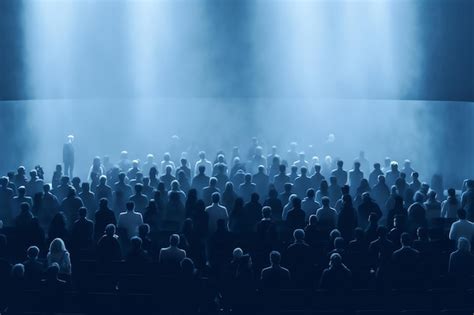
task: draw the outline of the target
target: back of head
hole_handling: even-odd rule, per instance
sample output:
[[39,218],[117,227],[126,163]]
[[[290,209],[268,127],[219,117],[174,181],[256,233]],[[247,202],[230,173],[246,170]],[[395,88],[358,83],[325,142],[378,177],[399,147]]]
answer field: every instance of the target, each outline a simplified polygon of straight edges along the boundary
[[304,240],[305,236],[305,234],[304,230],[300,229],[295,229],[293,233],[293,237],[295,241],[300,242]]
[[337,162],[337,166],[340,168],[342,168],[344,163],[342,160],[338,160]]
[[85,218],[87,215],[87,208],[83,207],[82,206],[79,210],[79,217],[81,218]]
[[243,256],[243,252],[241,248],[238,247],[233,250],[233,258],[234,260],[237,259],[241,258]]
[[105,234],[110,237],[111,236],[115,235],[116,229],[114,224],[108,224],[105,228]]
[[220,194],[218,192],[214,192],[212,195],[212,202],[215,203],[219,203],[220,199]]
[[457,248],[461,251],[466,252],[470,252],[471,250],[471,246],[470,242],[467,238],[463,237],[461,237],[458,239]]
[[281,261],[281,254],[277,251],[272,251],[269,256],[270,257],[270,261],[272,265],[279,265]]
[[262,217],[267,219],[271,218],[272,211],[271,207],[267,206],[264,206],[262,209]]
[[284,191],[288,193],[291,192],[293,185],[292,183],[285,183],[284,186]]
[[211,177],[209,181],[209,186],[213,187],[217,185],[217,178],[213,177]]
[[297,197],[296,197],[292,199],[292,204],[293,208],[298,209],[302,208],[301,207],[301,199]]
[[180,236],[177,234],[172,234],[169,239],[169,242],[170,246],[175,247],[177,247],[179,244],[180,240]]
[[135,205],[133,201],[129,201],[126,203],[126,207],[127,211],[133,211],[135,207]]
[[306,196],[311,199],[313,199],[315,196],[315,192],[313,188],[309,188],[306,192]]
[[40,251],[38,247],[36,246],[30,246],[27,250],[27,257],[30,259],[36,259],[38,256]]
[[387,236],[388,232],[387,228],[384,226],[379,226],[377,229],[377,233],[378,237],[383,238],[385,238]]
[[130,243],[132,250],[136,250],[141,249],[142,245],[142,239],[140,237],[136,236],[135,236],[130,239]]
[[458,209],[457,211],[457,215],[460,220],[465,220],[467,216],[467,214],[466,210],[465,210],[461,208],[462,209]]
[[333,267],[340,266],[342,263],[342,258],[340,254],[338,253],[333,253],[330,257],[330,266],[335,266]]
[[454,188],[449,188],[447,191],[449,197],[454,197],[456,196],[456,192]]
[[411,237],[409,233],[403,232],[405,233],[402,233],[400,237],[400,241],[403,247],[404,246],[410,246],[411,242]]
[[317,225],[318,221],[317,216],[315,214],[311,214],[313,215],[310,215],[309,220],[309,224],[313,226],[314,224],[314,226]]
[[323,206],[325,207],[329,207],[330,201],[331,200],[327,197],[323,197],[321,200]]
[[254,193],[251,194],[251,202],[256,203],[259,201],[259,194],[254,192]]
[[307,173],[307,168],[304,166],[303,165],[300,169],[300,172],[302,176],[305,176]]

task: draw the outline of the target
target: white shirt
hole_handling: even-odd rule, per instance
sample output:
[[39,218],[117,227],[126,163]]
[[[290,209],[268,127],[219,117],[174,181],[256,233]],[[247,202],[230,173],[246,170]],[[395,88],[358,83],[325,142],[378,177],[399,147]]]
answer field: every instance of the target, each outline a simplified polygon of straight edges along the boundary
[[225,220],[227,225],[228,221],[228,214],[227,209],[223,206],[217,203],[214,203],[209,206],[204,210],[208,213],[209,218],[208,225],[209,233],[214,233],[217,229],[217,221],[221,219]]
[[311,198],[305,197],[301,204],[302,211],[303,210],[305,213],[305,220],[308,221],[309,221],[309,219],[310,215],[315,214],[320,207],[320,204],[313,199],[315,198]]
[[128,237],[138,236],[138,228],[142,223],[143,225],[143,219],[141,213],[140,213],[133,211],[126,211],[128,212],[124,212],[120,213],[118,221],[118,227],[126,230],[128,234]]
[[451,225],[451,228],[449,234],[449,239],[457,241],[460,237],[465,237],[470,241],[471,241],[474,235],[474,224],[471,222],[467,220],[458,220]]

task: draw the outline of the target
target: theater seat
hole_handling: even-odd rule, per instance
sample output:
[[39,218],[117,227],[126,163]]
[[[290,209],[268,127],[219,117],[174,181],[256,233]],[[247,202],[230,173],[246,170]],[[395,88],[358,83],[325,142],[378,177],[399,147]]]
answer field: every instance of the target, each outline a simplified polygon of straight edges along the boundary
[[446,309],[440,311],[440,315],[470,315],[474,314],[474,309]]

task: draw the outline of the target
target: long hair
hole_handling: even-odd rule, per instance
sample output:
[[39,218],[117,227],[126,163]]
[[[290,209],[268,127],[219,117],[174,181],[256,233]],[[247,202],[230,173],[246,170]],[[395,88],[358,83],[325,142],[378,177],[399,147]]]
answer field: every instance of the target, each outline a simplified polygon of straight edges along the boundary
[[63,253],[67,251],[63,240],[60,238],[55,238],[51,243],[49,248],[49,252],[50,254],[54,254]]

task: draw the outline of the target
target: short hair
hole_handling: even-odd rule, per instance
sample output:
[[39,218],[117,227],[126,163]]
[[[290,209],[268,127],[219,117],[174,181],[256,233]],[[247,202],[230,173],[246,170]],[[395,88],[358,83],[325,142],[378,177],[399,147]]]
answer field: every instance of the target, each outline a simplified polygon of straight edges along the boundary
[[293,237],[296,241],[300,241],[304,240],[305,236],[305,233],[303,229],[295,229],[293,233]]
[[141,238],[137,236],[132,236],[134,237],[131,237],[130,241],[131,247],[136,249],[141,248],[142,244],[142,240]]
[[177,234],[172,234],[169,239],[169,244],[172,246],[178,246],[178,245],[180,242],[180,236]]
[[82,217],[86,217],[87,215],[87,209],[86,207],[83,207],[79,208],[79,216]]
[[334,248],[339,249],[340,249],[344,248],[345,242],[344,238],[342,237],[336,237],[333,242]]
[[292,199],[292,206],[295,208],[300,208],[301,206],[301,199],[298,197],[296,197]]
[[324,207],[325,206],[329,206],[330,202],[330,199],[329,198],[325,196],[325,197],[322,198],[321,201]]
[[105,228],[105,234],[109,236],[111,236],[115,234],[116,229],[114,224],[107,224],[107,226]]
[[300,173],[302,174],[306,174],[307,172],[307,168],[304,166],[303,165],[300,169]]
[[214,192],[211,197],[212,198],[212,202],[214,203],[218,203],[220,200],[220,194],[218,192]]
[[318,219],[316,215],[317,214],[311,214],[309,217],[309,224],[312,225],[316,225],[318,223]]
[[337,162],[337,166],[342,167],[344,163],[342,160],[338,160]]
[[199,166],[198,169],[199,173],[204,173],[205,171],[205,166],[203,165]]
[[333,265],[338,265],[342,264],[342,258],[340,254],[338,253],[333,253],[330,257],[330,264]]
[[315,194],[315,190],[313,188],[309,188],[306,192],[307,197],[310,198],[314,198]]
[[146,223],[142,224],[141,224],[138,229],[140,235],[147,235],[150,231],[150,225]]
[[216,177],[211,177],[209,181],[209,185],[216,185],[218,181]]
[[20,208],[22,212],[29,211],[30,207],[30,205],[26,202],[22,202],[20,206]]
[[238,247],[234,249],[233,252],[233,258],[236,259],[237,259],[243,256],[243,252],[241,248]]
[[272,213],[272,211],[271,207],[267,206],[264,206],[262,209],[262,214],[263,218],[270,218]]
[[281,258],[281,254],[277,251],[271,251],[269,255],[270,261],[273,264],[280,264]]
[[293,184],[291,183],[285,183],[284,186],[284,190],[287,191],[291,191],[291,190],[293,186]]
[[40,249],[36,246],[30,246],[27,250],[27,257],[31,259],[36,258],[37,258],[40,252]]
[[404,246],[410,245],[411,241],[411,237],[409,233],[405,232],[401,234],[400,239],[401,244]]
[[388,230],[385,226],[378,226],[376,232],[377,230],[377,235],[382,238],[387,236]]
[[25,270],[24,265],[20,263],[18,263],[14,265],[11,270],[11,275],[15,278],[21,278],[24,276]]
[[135,207],[135,205],[133,201],[128,201],[126,204],[126,209],[129,211],[133,211]]
[[469,240],[465,237],[460,237],[458,240],[457,244],[457,248],[462,251],[470,252],[471,250],[471,245]]
[[450,188],[447,190],[448,196],[456,196],[456,192],[454,188]]

